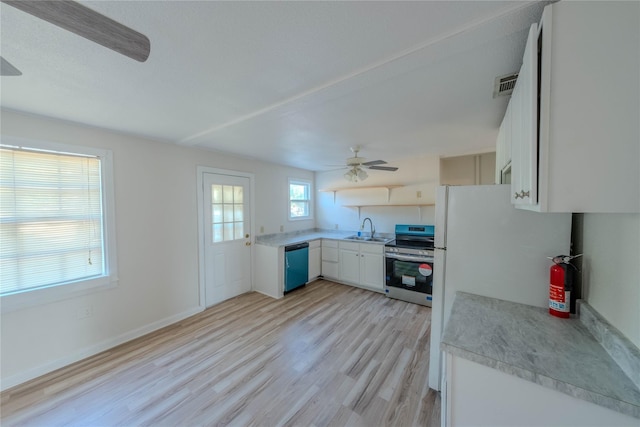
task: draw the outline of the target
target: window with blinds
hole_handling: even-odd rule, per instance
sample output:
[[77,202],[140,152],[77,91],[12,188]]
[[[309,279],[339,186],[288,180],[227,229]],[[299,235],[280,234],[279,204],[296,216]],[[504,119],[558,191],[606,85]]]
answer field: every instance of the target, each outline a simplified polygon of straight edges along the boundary
[[101,158],[97,156],[0,145],[0,295],[4,296],[22,292],[93,279],[108,275],[105,241],[105,226]]

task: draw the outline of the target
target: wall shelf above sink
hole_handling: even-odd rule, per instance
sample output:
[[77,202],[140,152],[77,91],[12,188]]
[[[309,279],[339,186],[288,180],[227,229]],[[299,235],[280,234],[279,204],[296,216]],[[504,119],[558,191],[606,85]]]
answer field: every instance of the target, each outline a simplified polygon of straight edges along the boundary
[[436,206],[432,203],[430,204],[409,203],[405,204],[372,204],[350,205],[342,205],[342,207],[351,208],[358,208],[358,217],[361,221],[361,208],[365,207],[417,207],[418,209],[419,219],[422,220],[422,208],[429,206]]
[[395,188],[404,187],[404,185],[379,185],[375,186],[350,187],[334,188],[324,189],[317,190],[320,192],[333,192],[333,200],[335,204],[336,198],[336,193],[342,191],[364,190],[367,189],[387,189],[387,202],[391,201],[390,200],[391,190]]

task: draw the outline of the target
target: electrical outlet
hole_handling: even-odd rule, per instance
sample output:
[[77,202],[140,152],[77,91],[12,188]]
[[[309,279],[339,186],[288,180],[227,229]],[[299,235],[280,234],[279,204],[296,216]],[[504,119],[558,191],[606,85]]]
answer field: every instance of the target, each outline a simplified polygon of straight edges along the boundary
[[421,191],[417,191],[417,195],[416,193],[417,198],[421,198],[422,197],[422,193]]
[[264,226],[260,226],[260,232],[261,234],[264,233]]
[[93,310],[92,306],[87,306],[79,309],[78,308],[77,315],[77,319],[81,319],[91,317],[93,314]]
[[283,232],[284,230],[284,226],[282,225],[280,225],[280,232]]

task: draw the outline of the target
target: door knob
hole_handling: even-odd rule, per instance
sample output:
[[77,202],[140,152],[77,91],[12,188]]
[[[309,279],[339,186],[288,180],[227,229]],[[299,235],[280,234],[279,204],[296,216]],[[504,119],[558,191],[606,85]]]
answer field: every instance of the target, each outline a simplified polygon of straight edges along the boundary
[[251,235],[247,233],[246,235],[245,233],[245,238],[249,238],[250,236]]

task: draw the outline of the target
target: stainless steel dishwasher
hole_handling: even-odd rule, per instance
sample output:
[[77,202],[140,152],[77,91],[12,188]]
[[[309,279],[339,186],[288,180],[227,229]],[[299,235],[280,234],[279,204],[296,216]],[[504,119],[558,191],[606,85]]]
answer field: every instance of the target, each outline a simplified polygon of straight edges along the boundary
[[288,292],[306,284],[308,280],[308,242],[298,244],[285,246],[285,280],[284,293]]

